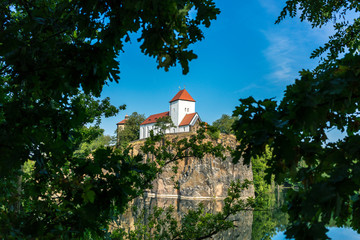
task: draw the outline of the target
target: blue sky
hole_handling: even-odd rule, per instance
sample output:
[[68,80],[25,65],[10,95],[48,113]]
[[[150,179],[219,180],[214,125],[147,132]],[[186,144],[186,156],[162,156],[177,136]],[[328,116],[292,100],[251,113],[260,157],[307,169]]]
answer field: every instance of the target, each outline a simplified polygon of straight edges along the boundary
[[275,25],[274,23],[286,1],[270,0],[238,1],[233,0],[224,1],[216,0],[216,5],[220,8],[221,13],[208,30],[204,29],[205,39],[191,47],[199,57],[190,63],[190,72],[186,75],[182,75],[180,66],[173,68],[166,72],[162,69],[157,69],[155,60],[142,54],[134,35],[130,44],[124,47],[125,52],[119,55],[120,72],[120,84],[111,83],[103,89],[102,97],[110,97],[113,105],[117,106],[127,104],[127,109],[121,112],[115,117],[102,120],[101,127],[105,129],[105,134],[113,135],[116,128],[116,123],[123,119],[125,115],[134,112],[142,113],[147,117],[152,114],[168,111],[169,101],[179,90],[185,86],[187,90],[196,101],[196,109],[202,120],[211,123],[225,114],[231,115],[240,98],[252,96],[257,99],[274,97],[279,100],[282,96],[286,86],[293,83],[301,69],[310,69],[318,64],[319,59],[310,59],[310,55],[313,50],[327,41],[328,37],[332,32],[332,28],[312,29],[309,23],[301,22],[296,18],[287,18],[281,24]]

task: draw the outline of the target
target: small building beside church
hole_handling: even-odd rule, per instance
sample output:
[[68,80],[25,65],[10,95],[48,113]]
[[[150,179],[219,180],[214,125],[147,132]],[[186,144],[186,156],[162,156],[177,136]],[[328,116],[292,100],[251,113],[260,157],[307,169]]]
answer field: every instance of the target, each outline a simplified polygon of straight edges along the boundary
[[119,132],[123,130],[124,130],[125,126],[125,123],[129,117],[126,113],[125,117],[126,118],[116,124],[117,126],[117,132]]
[[126,118],[116,124],[117,126],[117,132],[116,130],[117,136],[117,143],[119,143],[119,133],[125,129],[125,124],[129,117],[126,113],[125,117]]
[[146,138],[150,136],[150,132],[152,129],[155,135],[160,131],[155,125],[158,119],[163,117],[170,116],[174,126],[166,129],[165,133],[179,133],[196,131],[201,121],[199,115],[195,110],[195,102],[196,102],[186,90],[187,89],[183,89],[178,92],[170,101],[169,111],[151,115],[140,125],[140,139]]

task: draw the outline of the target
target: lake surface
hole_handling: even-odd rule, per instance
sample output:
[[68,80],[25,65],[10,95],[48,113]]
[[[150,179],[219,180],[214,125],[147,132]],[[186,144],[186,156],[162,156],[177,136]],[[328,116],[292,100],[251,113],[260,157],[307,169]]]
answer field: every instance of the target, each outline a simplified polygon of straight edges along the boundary
[[[330,227],[329,229],[328,236],[333,240],[360,240],[360,235],[355,231],[349,228],[342,228]],[[274,240],[284,240],[286,239],[284,234],[283,232],[279,232],[271,239]]]
[[[136,199],[133,205],[136,208],[130,208],[121,218],[118,224],[120,226],[126,230],[135,230],[137,222],[141,221],[141,224],[147,225],[147,220],[149,215],[155,207],[165,208],[170,206],[174,207],[173,217],[179,221],[187,213],[189,209],[195,209],[201,204],[203,205],[206,212],[212,213],[219,212],[223,206],[223,201],[203,200],[183,200],[175,198],[160,198],[149,197],[143,198]],[[216,235],[215,239],[230,239],[228,240],[237,239],[251,240],[252,233],[253,211],[242,211],[232,217],[238,227],[235,229],[230,229]]]
[[[284,240],[285,238],[284,232],[288,223],[287,215],[281,211],[280,207],[283,203],[283,198],[273,197],[271,200],[274,208],[270,211],[243,211],[238,213],[231,219],[235,221],[236,228],[225,231],[215,235],[213,239],[223,239],[230,240],[234,239],[249,240],[271,239],[274,240]],[[180,222],[181,217],[183,217],[188,210],[197,208],[199,204],[203,205],[206,212],[213,213],[219,212],[223,206],[223,201],[207,200],[183,200],[176,198],[162,198],[146,197],[137,199],[133,203],[134,208],[129,209],[121,218],[117,224],[126,230],[133,230],[139,222],[142,224],[146,225],[148,217],[154,207],[158,207],[165,208],[170,206],[170,205],[174,207],[173,216]],[[349,239],[360,240],[360,235],[351,229],[347,228],[340,228],[330,227],[328,235],[331,239],[340,240]]]

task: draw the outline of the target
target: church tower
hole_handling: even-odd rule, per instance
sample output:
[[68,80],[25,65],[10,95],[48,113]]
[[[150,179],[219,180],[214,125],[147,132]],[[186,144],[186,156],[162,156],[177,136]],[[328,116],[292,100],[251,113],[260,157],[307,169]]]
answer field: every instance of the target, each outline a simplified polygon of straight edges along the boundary
[[171,100],[170,103],[170,107],[169,114],[175,126],[179,126],[181,122],[187,114],[195,113],[195,101],[191,96],[186,90],[187,89],[182,89],[184,90],[180,90]]
[[195,101],[185,89],[178,92],[170,101],[170,107],[169,111],[151,115],[142,123],[140,125],[140,134],[139,138],[142,139],[146,138],[150,136],[152,130],[154,134],[158,134],[160,130],[159,129],[156,124],[158,120],[164,117],[170,116],[174,126],[170,126],[165,130],[165,134],[172,134],[189,132],[193,132],[197,130],[200,125],[201,121],[199,114],[195,112]]

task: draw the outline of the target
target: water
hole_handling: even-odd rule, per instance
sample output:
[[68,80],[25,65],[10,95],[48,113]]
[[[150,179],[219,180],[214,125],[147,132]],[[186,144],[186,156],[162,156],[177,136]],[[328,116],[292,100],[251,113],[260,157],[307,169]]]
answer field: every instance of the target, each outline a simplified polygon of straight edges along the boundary
[[[137,199],[133,204],[136,208],[128,211],[123,215],[118,224],[127,230],[133,230],[136,228],[137,220],[140,220],[141,224],[146,225],[148,224],[149,213],[156,207],[165,208],[171,206],[170,205],[174,207],[173,217],[180,222],[181,219],[189,209],[196,209],[201,204],[203,205],[206,212],[214,213],[219,212],[223,206],[223,201],[199,200],[182,200],[175,198],[157,198],[147,197],[147,198]],[[231,218],[238,227],[235,229],[230,229],[216,235],[214,239],[226,239],[230,240],[235,239],[247,239],[251,240],[253,216],[253,211],[242,211]]]
[[[360,240],[360,235],[356,232],[353,230],[349,228],[342,228],[330,227],[329,229],[328,236],[333,240]],[[274,240],[286,240],[284,232],[279,232],[271,239]]]
[[[284,240],[285,238],[284,232],[288,223],[287,215],[280,210],[280,207],[283,203],[283,198],[275,198],[275,196],[271,196],[268,203],[272,205],[272,211],[242,211],[231,218],[235,221],[236,228],[225,231],[215,235],[213,239],[222,239],[230,240],[234,239],[251,240],[269,239],[276,240]],[[165,208],[169,206],[174,206],[174,211],[172,215],[179,223],[181,219],[189,209],[196,209],[200,203],[203,205],[206,212],[213,213],[219,212],[223,206],[223,201],[207,200],[183,200],[175,198],[154,198],[148,197],[146,198],[137,199],[133,204],[137,208],[130,209],[123,215],[114,228],[116,228],[120,226],[128,231],[136,228],[137,224],[141,223],[144,227],[148,224],[147,220],[154,207],[158,207]],[[342,228],[330,227],[329,230],[328,235],[331,239],[340,240],[349,239],[360,240],[360,235],[351,229],[347,228]]]

